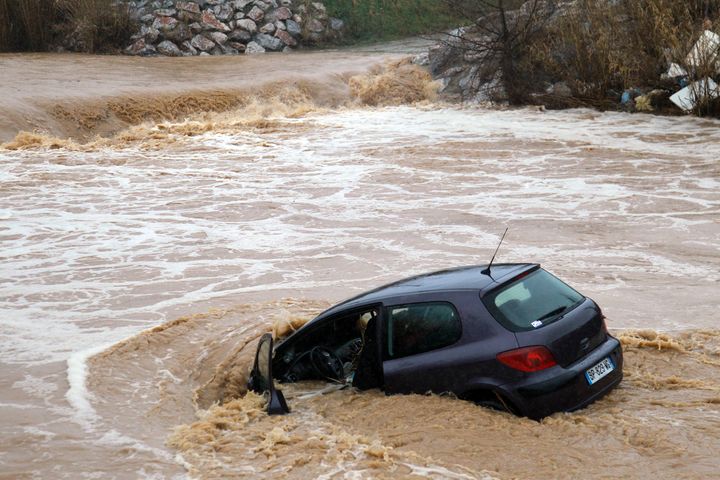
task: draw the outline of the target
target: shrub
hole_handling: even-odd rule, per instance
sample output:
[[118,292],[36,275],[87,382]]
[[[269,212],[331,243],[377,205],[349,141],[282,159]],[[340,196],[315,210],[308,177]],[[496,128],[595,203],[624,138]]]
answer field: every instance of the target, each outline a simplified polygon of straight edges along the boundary
[[57,19],[57,12],[54,6],[54,2],[50,0],[0,0],[0,43],[0,50],[45,50],[50,41],[52,34],[46,25],[52,25]]
[[0,51],[44,51],[56,46],[63,46],[72,50],[86,52],[97,52],[117,50],[124,46],[133,30],[128,6],[124,3],[111,0],[0,0]]
[[[565,81],[569,85],[576,96],[599,100],[606,98],[608,91],[620,92],[633,87],[661,88],[668,86],[661,81],[661,76],[672,62],[685,66],[686,56],[706,25],[710,16],[717,16],[720,0],[693,1],[659,0],[622,0],[614,2],[593,0],[578,0],[575,6],[554,24],[540,42],[533,46],[533,56],[553,79]],[[707,68],[696,68],[695,73],[699,78],[716,72]]]
[[73,49],[78,51],[93,52],[101,52],[117,50],[126,45],[134,28],[128,5],[110,0],[57,0],[58,7],[63,11],[63,16],[69,19],[72,30],[66,34],[75,44]]
[[434,32],[455,26],[460,22],[460,18],[440,0],[324,0],[329,14],[342,19],[346,21],[348,36],[352,39],[360,39],[364,40],[400,37]]

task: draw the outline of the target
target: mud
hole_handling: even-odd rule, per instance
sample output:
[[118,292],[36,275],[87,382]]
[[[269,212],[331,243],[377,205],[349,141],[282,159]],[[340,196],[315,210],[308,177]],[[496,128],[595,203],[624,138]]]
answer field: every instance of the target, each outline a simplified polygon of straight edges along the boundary
[[[156,422],[170,413],[189,420],[193,411],[198,420],[176,427],[166,441],[181,454],[184,466],[195,478],[219,478],[269,475],[275,478],[532,478],[539,476],[555,478],[648,478],[709,478],[716,472],[719,441],[714,433],[720,426],[720,385],[716,380],[720,371],[720,331],[695,331],[672,335],[647,330],[616,332],[623,344],[626,358],[625,379],[621,386],[602,400],[579,412],[553,415],[539,423],[483,408],[448,396],[424,395],[387,396],[378,391],[359,392],[316,382],[282,386],[293,411],[286,417],[267,417],[264,398],[244,390],[258,335],[294,319],[295,328],[325,306],[316,302],[288,301],[278,304],[246,305],[227,311],[182,320],[136,337],[93,359],[91,388],[114,399],[123,397],[107,390],[102,378],[119,378],[117,374],[107,376],[109,365],[147,364],[141,378],[156,380],[155,388],[142,390],[145,394],[155,391],[155,401],[128,397],[127,411],[118,411],[117,400],[105,407],[121,414],[122,421],[145,418]],[[150,359],[166,358],[161,370]],[[173,423],[171,416],[158,424],[167,427]],[[141,405],[153,406],[147,412],[137,408]],[[182,357],[168,353],[183,350]]]
[[[397,51],[357,50],[227,61],[180,61],[71,56],[0,56],[8,82],[3,83],[0,162],[0,342],[0,478],[185,478],[257,477],[260,473],[289,478],[609,478],[708,478],[717,471],[720,348],[716,327],[720,273],[720,136],[717,122],[687,118],[663,118],[581,110],[557,112],[449,106],[434,99],[434,85],[426,74],[399,60]],[[334,302],[395,279],[440,268],[487,262],[505,226],[511,227],[498,259],[539,262],[600,304],[626,349],[626,380],[610,396],[580,412],[556,415],[537,424],[443,396],[385,396],[379,392],[334,391],[313,383],[285,387],[294,414],[280,419],[261,415],[261,399],[244,391],[255,341],[266,330],[282,336]]]

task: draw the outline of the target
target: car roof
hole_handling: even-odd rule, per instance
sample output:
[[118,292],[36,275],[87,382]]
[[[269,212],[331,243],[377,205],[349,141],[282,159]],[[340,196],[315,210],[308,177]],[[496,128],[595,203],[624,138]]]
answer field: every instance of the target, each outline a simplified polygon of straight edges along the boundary
[[504,263],[502,264],[492,264],[490,275],[482,272],[487,269],[487,265],[481,265],[467,266],[449,269],[418,275],[400,280],[380,287],[344,301],[330,308],[318,316],[316,320],[332,315],[340,311],[375,303],[382,303],[400,297],[412,294],[425,293],[449,292],[475,290],[482,294],[526,270],[537,267],[539,268],[539,264],[525,263]]

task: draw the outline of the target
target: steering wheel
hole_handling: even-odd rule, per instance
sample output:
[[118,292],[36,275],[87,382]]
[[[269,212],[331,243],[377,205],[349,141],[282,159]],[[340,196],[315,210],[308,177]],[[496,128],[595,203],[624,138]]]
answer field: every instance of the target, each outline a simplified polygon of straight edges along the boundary
[[310,363],[315,373],[321,377],[333,381],[340,381],[344,376],[344,368],[342,362],[335,352],[325,347],[317,346],[310,351]]

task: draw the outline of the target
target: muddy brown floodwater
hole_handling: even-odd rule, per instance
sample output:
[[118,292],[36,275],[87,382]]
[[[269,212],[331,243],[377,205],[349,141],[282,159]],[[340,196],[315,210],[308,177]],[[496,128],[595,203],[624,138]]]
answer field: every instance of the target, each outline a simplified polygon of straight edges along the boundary
[[[0,478],[395,478],[712,478],[720,466],[720,328],[720,121],[581,111],[552,112],[443,104],[426,72],[400,59],[423,46],[417,41],[357,49],[233,59],[141,59],[53,55],[1,55],[0,99],[0,318]],[[336,301],[397,278],[445,267],[487,262],[505,226],[511,228],[499,255],[500,261],[537,261],[600,303],[626,351],[625,381],[607,397],[584,410],[535,422],[487,410],[447,396],[391,396],[306,382],[284,388],[294,413],[281,418],[262,414],[262,399],[244,391],[256,339],[267,330],[282,336]]]

